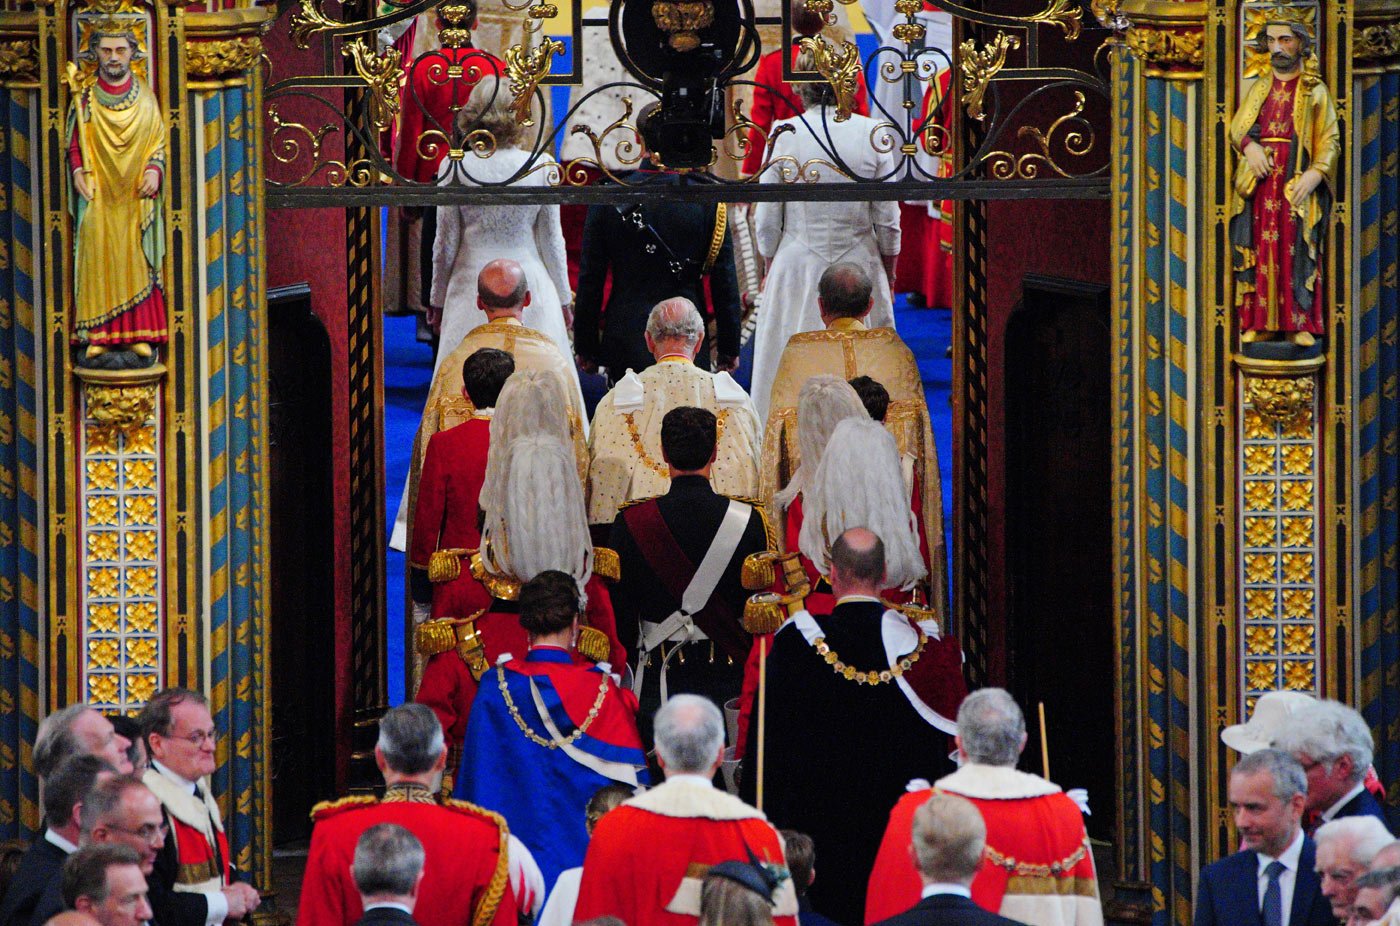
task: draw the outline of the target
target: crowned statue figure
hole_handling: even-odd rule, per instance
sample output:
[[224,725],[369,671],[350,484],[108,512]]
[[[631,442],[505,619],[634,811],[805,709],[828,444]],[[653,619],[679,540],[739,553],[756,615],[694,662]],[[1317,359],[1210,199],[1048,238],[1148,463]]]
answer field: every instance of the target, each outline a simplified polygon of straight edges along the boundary
[[1242,344],[1285,339],[1302,348],[1312,347],[1324,330],[1321,279],[1322,250],[1333,197],[1330,186],[1334,180],[1340,151],[1337,117],[1332,94],[1319,77],[1310,26],[1282,6],[1266,22],[1257,36],[1257,50],[1268,53],[1270,70],[1250,87],[1230,125],[1230,142],[1240,154],[1234,180],[1237,203],[1230,225],[1236,293]]
[[153,345],[167,341],[167,322],[160,273],[165,247],[162,212],[166,130],[155,94],[133,71],[133,62],[144,57],[133,24],[114,18],[97,20],[82,57],[97,63],[95,76],[84,79],[76,65],[69,64],[68,77],[73,94],[66,127],[70,176],[70,209],[74,217],[74,290],[72,343],[86,348],[79,360],[84,365],[109,365],[96,359],[111,350],[130,351],[137,366],[154,363]]

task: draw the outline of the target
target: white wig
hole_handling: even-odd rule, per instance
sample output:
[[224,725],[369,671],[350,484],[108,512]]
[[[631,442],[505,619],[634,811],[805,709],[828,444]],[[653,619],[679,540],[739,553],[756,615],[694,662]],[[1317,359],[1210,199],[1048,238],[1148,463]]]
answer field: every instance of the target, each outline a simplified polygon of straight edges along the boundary
[[832,433],[840,422],[851,417],[869,420],[869,415],[854,388],[847,382],[834,375],[824,374],[809,378],[801,388],[798,401],[798,437],[799,465],[787,485],[774,496],[779,508],[786,509],[803,489],[819,465]]
[[917,524],[903,477],[901,457],[893,437],[880,424],[865,416],[840,421],[833,431],[815,473],[803,493],[803,520],[799,540],[800,550],[825,574],[832,540],[850,528],[865,527],[884,541],[889,586],[908,590],[928,573],[920,552]]
[[[508,378],[499,395],[490,427],[489,451],[479,502],[481,509],[501,511],[504,507],[507,475],[511,466],[512,446],[517,438],[524,436],[546,436],[555,438],[570,446],[572,441],[564,388],[559,376],[547,371],[518,371]],[[578,482],[578,471],[576,466],[574,480]]]
[[571,444],[549,435],[518,436],[509,446],[509,468],[505,478],[503,504],[484,507],[483,547],[489,547],[491,561],[487,567],[526,582],[545,570],[560,570],[574,577],[581,591],[592,573],[593,552],[584,502]]

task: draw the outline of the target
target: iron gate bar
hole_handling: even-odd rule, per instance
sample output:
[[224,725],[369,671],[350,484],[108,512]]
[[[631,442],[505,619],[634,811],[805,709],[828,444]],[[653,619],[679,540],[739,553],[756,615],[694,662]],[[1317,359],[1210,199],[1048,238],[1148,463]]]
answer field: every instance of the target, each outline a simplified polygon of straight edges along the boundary
[[[716,203],[787,201],[991,200],[1107,200],[1110,195],[1109,178],[1100,176],[1084,178],[1059,178],[1052,180],[1016,180],[904,181],[835,183],[700,183],[666,187],[666,199],[677,202]],[[299,208],[398,206],[632,204],[655,200],[655,187],[597,184],[577,187],[531,187],[486,189],[466,186],[276,187],[267,188],[267,207],[276,209]]]

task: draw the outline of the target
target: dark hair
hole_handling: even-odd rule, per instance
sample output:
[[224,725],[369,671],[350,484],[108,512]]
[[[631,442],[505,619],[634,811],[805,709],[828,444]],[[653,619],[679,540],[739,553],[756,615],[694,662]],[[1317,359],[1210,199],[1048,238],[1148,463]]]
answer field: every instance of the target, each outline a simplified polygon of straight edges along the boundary
[[493,408],[505,383],[515,370],[515,363],[512,355],[505,351],[494,348],[481,348],[469,355],[463,363],[462,372],[465,389],[473,406],[478,409]]
[[701,469],[709,463],[715,454],[717,437],[717,420],[715,415],[706,409],[688,406],[680,406],[668,411],[663,418],[661,430],[661,441],[663,456],[670,465],[681,472],[693,472]]
[[881,383],[867,375],[861,375],[848,382],[855,390],[871,419],[884,423],[890,401],[889,393]]
[[1365,872],[1353,883],[1353,888],[1357,891],[1368,888],[1380,891],[1387,906],[1395,899],[1397,892],[1400,887],[1400,867],[1391,867]]
[[108,718],[117,734],[124,737],[130,742],[126,753],[127,759],[135,766],[143,757],[143,739],[140,725],[136,718],[123,714],[115,714]]
[[78,898],[86,897],[99,905],[108,897],[107,872],[110,867],[121,865],[140,866],[140,856],[129,846],[116,843],[99,843],[81,847],[67,858],[61,869],[61,890],[65,908],[70,910],[75,909]]
[[814,870],[815,856],[814,843],[810,836],[793,830],[781,830],[780,834],[784,844],[784,851],[795,891],[799,897],[805,894],[812,882]]
[[185,688],[171,687],[157,692],[144,706],[137,718],[143,735],[149,747],[149,740],[152,733],[164,736],[169,736],[173,723],[173,708],[185,702],[191,702],[207,707],[209,702],[202,694]]
[[1255,40],[1255,49],[1265,53],[1269,52],[1267,31],[1269,26],[1286,26],[1300,41],[1300,58],[1307,58],[1312,50],[1313,38],[1304,24],[1277,20],[1267,21],[1260,27]]
[[543,570],[522,586],[518,597],[519,619],[522,627],[530,636],[546,636],[567,629],[580,613],[578,587],[572,576],[560,570]]
[[601,818],[608,812],[634,796],[634,788],[617,782],[603,787],[593,794],[587,803],[585,810],[585,820],[587,829],[591,832]]
[[93,788],[102,772],[116,772],[107,761],[91,755],[81,754],[66,758],[45,782],[42,797],[45,825],[56,828],[66,825],[71,819],[73,807],[83,802],[86,796]]
[[867,311],[871,303],[873,284],[869,275],[857,264],[846,262],[832,264],[821,276],[818,285],[818,296],[826,314],[839,317],[859,317]]
[[380,720],[377,746],[389,768],[403,775],[420,775],[431,771],[446,749],[442,727],[435,713],[425,705],[411,701],[387,711]]
[[831,547],[830,560],[833,568],[839,568],[846,580],[867,583],[882,581],[886,573],[885,550],[883,542],[878,536],[874,536],[874,542],[868,550],[855,550],[847,539],[848,531],[842,533]]

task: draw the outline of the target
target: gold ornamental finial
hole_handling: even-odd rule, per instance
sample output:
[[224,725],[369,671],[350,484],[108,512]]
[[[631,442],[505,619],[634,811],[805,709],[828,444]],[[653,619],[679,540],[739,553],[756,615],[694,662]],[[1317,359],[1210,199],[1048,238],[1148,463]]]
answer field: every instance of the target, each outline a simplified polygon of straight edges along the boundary
[[848,120],[853,110],[861,68],[859,49],[851,41],[844,41],[838,47],[819,34],[818,36],[801,38],[800,47],[812,55],[817,70],[830,85],[835,97],[837,113],[834,121],[843,122]]
[[508,48],[505,53],[506,71],[513,96],[512,111],[518,125],[529,126],[535,124],[532,112],[532,98],[539,83],[549,72],[553,55],[561,55],[566,51],[562,42],[547,38],[527,52],[522,44],[516,44]]

